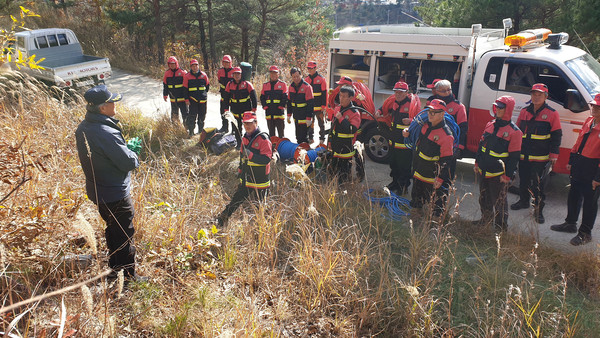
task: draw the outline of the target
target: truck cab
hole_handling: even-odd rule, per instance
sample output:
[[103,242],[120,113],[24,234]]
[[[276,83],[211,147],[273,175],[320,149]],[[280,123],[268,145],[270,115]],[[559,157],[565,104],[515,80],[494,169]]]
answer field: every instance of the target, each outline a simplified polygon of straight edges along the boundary
[[[505,19],[503,29],[482,29],[480,24],[469,28],[412,27],[395,25],[372,26],[346,29],[335,33],[330,43],[329,55],[330,83],[335,83],[340,76],[349,76],[366,84],[372,92],[376,108],[380,107],[385,99],[393,94],[392,87],[399,80],[407,82],[412,92],[420,97],[423,105],[432,92],[427,86],[435,79],[448,79],[452,84],[453,95],[467,107],[468,122],[467,151],[475,154],[484,126],[493,118],[490,112],[492,103],[500,96],[511,95],[518,102],[513,113],[515,122],[521,108],[528,106],[530,86],[535,83],[545,83],[549,88],[548,104],[559,112],[563,134],[559,160],[553,171],[565,173],[569,153],[585,120],[589,115],[588,101],[600,90],[600,65],[592,56],[577,48],[565,45],[565,33],[551,34],[549,30],[535,30],[536,35],[529,31],[509,36],[508,32],[512,25],[511,19]],[[378,162],[387,161],[387,141],[381,134],[371,131],[365,145],[368,156]],[[523,41],[522,45],[515,45],[506,41]]]
[[13,45],[9,47],[9,52],[19,55],[24,59],[34,58],[42,68],[33,69],[26,67],[21,67],[13,63],[12,67],[21,72],[26,73],[49,84],[65,87],[85,88],[96,84],[103,83],[105,79],[111,76],[111,68],[108,58],[92,56],[83,54],[82,48],[75,34],[71,30],[62,28],[48,28],[15,33],[15,40]]

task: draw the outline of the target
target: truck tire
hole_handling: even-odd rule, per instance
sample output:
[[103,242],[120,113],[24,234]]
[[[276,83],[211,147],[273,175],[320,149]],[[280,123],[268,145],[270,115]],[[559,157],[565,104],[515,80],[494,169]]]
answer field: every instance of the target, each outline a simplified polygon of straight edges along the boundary
[[379,163],[388,163],[390,154],[390,148],[388,140],[379,130],[379,129],[374,126],[367,130],[364,136],[364,141],[365,151],[368,157],[373,161]]

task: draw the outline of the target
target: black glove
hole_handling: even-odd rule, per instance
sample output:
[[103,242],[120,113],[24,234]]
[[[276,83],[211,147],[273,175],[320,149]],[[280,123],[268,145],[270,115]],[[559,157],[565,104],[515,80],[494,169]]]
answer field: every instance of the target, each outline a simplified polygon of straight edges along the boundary
[[253,152],[249,149],[250,148],[244,147],[244,153],[245,157],[249,158],[251,153]]

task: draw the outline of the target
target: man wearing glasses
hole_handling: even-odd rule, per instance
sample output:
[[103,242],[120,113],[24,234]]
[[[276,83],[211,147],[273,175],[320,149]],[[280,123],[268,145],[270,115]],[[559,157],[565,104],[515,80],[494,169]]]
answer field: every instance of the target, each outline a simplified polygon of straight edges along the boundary
[[[412,189],[410,206],[417,209],[421,209],[423,205],[433,199],[433,217],[440,217],[444,213],[448,191],[451,181],[449,166],[453,156],[453,148],[454,138],[452,132],[445,122],[444,115],[447,108],[445,102],[439,99],[434,99],[428,106],[428,122],[424,123],[420,130],[420,133],[414,146],[413,171],[414,184]],[[403,134],[405,138],[409,137],[408,129],[404,129]]]

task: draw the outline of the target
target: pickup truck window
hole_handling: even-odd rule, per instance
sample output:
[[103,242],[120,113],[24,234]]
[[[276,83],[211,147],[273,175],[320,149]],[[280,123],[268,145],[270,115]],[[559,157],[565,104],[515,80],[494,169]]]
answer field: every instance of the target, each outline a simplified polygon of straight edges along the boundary
[[505,61],[509,64],[507,76],[506,90],[510,92],[529,94],[532,85],[536,83],[543,83],[547,85],[549,90],[549,99],[561,104],[565,102],[567,89],[576,89],[572,82],[568,78],[559,68],[549,63],[532,60],[515,60],[508,59]]
[[40,36],[35,39],[38,49],[47,48],[49,47],[48,44],[47,40],[45,36]]
[[484,81],[488,87],[494,90],[498,90],[500,82],[501,74],[505,58],[506,57],[492,57],[489,62],[484,76]]
[[50,47],[54,47],[59,46],[58,39],[57,41],[56,35],[48,35],[47,37],[49,44]]
[[66,34],[57,34],[58,40],[61,46],[66,45],[68,44],[68,40]]
[[592,98],[595,94],[600,92],[600,63],[588,54],[587,54],[580,57],[570,60],[565,63],[566,65],[581,82]]

